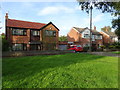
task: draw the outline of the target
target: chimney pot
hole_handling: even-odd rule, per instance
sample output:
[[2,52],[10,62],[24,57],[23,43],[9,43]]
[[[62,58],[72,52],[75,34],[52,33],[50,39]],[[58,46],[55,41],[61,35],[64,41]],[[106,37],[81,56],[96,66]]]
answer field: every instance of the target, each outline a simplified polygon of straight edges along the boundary
[[96,30],[96,26],[94,26],[94,30]]
[[5,19],[8,19],[8,13],[6,13]]

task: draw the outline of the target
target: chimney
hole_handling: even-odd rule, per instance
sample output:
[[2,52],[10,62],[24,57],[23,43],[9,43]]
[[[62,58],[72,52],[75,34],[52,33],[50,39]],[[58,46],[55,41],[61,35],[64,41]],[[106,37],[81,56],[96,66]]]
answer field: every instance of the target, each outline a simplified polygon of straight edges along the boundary
[[6,13],[5,19],[8,19],[8,13]]
[[94,26],[94,30],[96,30],[96,26]]

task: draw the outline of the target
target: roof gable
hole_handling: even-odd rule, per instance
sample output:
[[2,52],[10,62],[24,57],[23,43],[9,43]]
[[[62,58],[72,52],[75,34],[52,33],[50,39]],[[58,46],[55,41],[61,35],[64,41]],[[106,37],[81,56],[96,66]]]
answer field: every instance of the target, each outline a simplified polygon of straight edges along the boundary
[[89,29],[87,27],[85,28],[73,27],[75,29],[80,33],[81,33],[87,29]]
[[41,30],[51,24],[59,31],[59,29],[51,22],[49,22],[49,23],[40,28],[40,30]]
[[[84,32],[86,30],[90,30],[88,27],[84,28],[72,27],[74,28],[80,33]],[[101,33],[100,33],[96,30],[92,30],[92,34],[97,35],[101,35]]]

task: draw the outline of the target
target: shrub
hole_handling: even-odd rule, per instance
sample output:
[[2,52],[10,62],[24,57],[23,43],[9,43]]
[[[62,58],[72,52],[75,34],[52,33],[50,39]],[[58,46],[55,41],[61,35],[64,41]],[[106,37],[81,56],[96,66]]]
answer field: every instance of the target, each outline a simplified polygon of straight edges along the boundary
[[89,47],[83,47],[83,51],[86,52],[89,50]]
[[110,45],[109,48],[110,49],[114,49],[116,47],[114,45]]
[[116,50],[117,49],[120,49],[120,45],[115,45]]
[[4,38],[2,38],[2,51],[9,51],[10,46],[8,41]]
[[[86,52],[88,51],[90,47],[83,47],[83,51]],[[92,49],[91,47],[92,51],[96,51],[96,47],[92,47]]]
[[103,45],[99,46],[103,49],[105,49],[107,47]]

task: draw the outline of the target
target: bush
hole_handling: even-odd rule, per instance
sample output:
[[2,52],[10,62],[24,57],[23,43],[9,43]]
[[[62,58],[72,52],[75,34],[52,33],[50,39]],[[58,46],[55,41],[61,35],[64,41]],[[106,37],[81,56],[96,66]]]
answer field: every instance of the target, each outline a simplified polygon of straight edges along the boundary
[[89,50],[89,47],[83,47],[83,51],[86,52]]
[[[83,47],[83,51],[86,52],[88,51],[90,47]],[[91,51],[96,51],[98,49],[95,47],[90,48],[93,50]]]
[[10,48],[9,42],[4,38],[2,38],[2,51],[9,51],[9,46]]
[[120,45],[115,45],[116,50],[117,49],[120,49]]
[[105,49],[107,47],[103,45],[99,46],[103,49]]
[[110,49],[114,49],[116,47],[114,45],[110,45],[109,48]]

